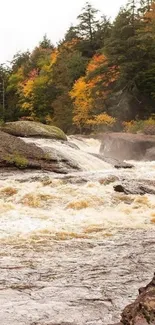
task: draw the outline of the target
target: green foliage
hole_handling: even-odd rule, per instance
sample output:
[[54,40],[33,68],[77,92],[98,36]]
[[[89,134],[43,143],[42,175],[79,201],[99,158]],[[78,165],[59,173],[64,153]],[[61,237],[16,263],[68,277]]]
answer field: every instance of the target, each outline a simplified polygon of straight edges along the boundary
[[[85,119],[88,131],[88,120],[94,116],[100,116],[104,113],[122,122],[122,120],[139,119],[140,123],[132,126],[135,130],[139,130],[144,119],[148,119],[151,114],[155,113],[155,0],[127,0],[127,5],[121,9],[113,23],[104,15],[100,16],[99,11],[87,2],[81,13],[77,18],[77,25],[71,26],[60,43],[55,47],[45,34],[42,41],[30,52],[17,53],[13,58],[11,68],[0,66],[0,119],[6,121],[12,121],[24,118],[58,126],[66,132],[75,129],[75,117],[76,113],[75,96],[77,102],[81,120]],[[70,94],[74,92],[77,84],[77,94],[71,98]]]
[[137,120],[124,123],[124,131],[128,133],[143,133],[149,135],[155,135],[155,121],[154,117],[151,117],[147,120]]
[[21,155],[17,152],[16,152],[12,155],[8,155],[5,159],[5,161],[9,163],[11,165],[13,165],[21,169],[27,168],[28,164],[28,160],[23,156]]

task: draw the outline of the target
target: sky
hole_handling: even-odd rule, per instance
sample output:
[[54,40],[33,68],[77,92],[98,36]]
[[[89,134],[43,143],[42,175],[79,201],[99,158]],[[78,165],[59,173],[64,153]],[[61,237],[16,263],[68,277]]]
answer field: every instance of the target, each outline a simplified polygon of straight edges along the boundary
[[[52,43],[55,44],[61,39],[62,39],[66,31],[70,26],[71,24],[76,22],[76,17],[80,14],[82,9],[86,2],[85,0],[3,0],[1,3],[0,32],[0,42],[1,46],[0,53],[0,64],[7,63],[12,59],[14,54],[28,50],[32,50],[43,38],[46,33],[47,37],[51,39]],[[91,0],[90,2],[94,7],[113,19],[116,15],[122,5],[126,4],[127,0]]]

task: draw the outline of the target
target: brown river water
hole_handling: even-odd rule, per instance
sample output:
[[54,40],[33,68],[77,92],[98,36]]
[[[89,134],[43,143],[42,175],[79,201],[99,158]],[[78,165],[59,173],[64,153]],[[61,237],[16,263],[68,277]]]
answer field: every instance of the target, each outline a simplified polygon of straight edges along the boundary
[[[121,311],[126,305],[135,299],[139,287],[144,286],[152,277],[154,271],[155,257],[155,199],[154,195],[147,194],[143,196],[135,195],[127,195],[114,192],[115,177],[129,179],[146,179],[151,180],[155,178],[155,162],[134,162],[135,167],[131,170],[115,170],[112,166],[89,154],[90,153],[99,153],[100,142],[92,139],[77,139],[72,136],[71,141],[78,146],[80,150],[71,147],[66,149],[65,145],[47,140],[34,140],[36,144],[47,149],[54,148],[64,153],[77,162],[83,171],[64,176],[46,172],[1,172],[0,177],[0,313],[0,325],[72,325],[88,325],[113,324],[119,320]],[[109,176],[113,181],[108,182]],[[25,141],[33,141],[29,139]]]

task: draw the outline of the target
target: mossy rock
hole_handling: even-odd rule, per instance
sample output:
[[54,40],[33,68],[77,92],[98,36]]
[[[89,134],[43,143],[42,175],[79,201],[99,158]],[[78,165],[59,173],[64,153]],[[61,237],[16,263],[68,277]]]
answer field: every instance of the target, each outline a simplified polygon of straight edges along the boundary
[[75,165],[75,163],[68,159],[64,159],[63,155],[54,149],[50,149],[50,154],[45,150],[34,143],[27,143],[22,139],[16,136],[11,135],[5,132],[0,131],[0,168],[9,168],[25,169],[46,170],[58,173],[62,173],[65,174],[74,170],[78,170],[78,166]]
[[64,132],[60,129],[54,126],[49,125],[45,125],[41,123],[29,121],[18,121],[14,122],[9,122],[7,123],[3,126],[0,129],[2,131],[15,136],[26,137],[34,137],[49,138],[57,140],[61,140],[65,141],[68,139],[67,138]]

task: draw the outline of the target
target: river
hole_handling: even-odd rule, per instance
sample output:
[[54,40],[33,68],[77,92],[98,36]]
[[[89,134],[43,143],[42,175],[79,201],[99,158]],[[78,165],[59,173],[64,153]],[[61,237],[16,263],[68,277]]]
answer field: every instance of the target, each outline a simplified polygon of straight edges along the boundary
[[79,166],[79,171],[65,175],[60,175],[47,172],[3,171],[0,175],[0,301],[0,319],[2,325],[87,325],[106,325],[116,323],[120,317],[121,310],[136,297],[139,287],[144,286],[152,277],[154,271],[155,251],[155,195],[146,194],[142,196],[136,195],[127,195],[115,192],[113,186],[120,179],[125,178],[129,180],[143,179],[152,180],[155,176],[155,162],[134,162],[134,168],[130,170],[116,170],[109,164],[92,155],[99,153],[100,141],[93,139],[70,137],[71,146],[49,140],[37,139],[26,139],[27,142],[34,142],[43,148],[50,154],[51,148],[71,159]]

